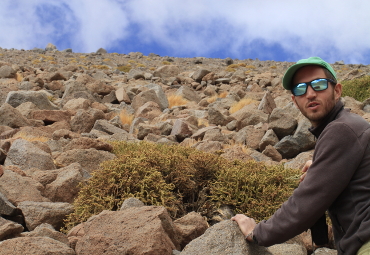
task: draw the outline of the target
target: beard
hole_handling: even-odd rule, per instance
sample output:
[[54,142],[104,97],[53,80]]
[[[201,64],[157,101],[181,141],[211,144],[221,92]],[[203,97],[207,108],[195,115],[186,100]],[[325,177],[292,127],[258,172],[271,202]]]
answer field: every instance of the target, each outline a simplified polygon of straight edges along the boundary
[[[314,127],[318,126],[321,122],[329,113],[334,107],[336,103],[334,92],[334,91],[333,92],[329,98],[325,100],[315,99],[308,102],[304,105],[300,105],[297,101],[295,98],[295,100],[296,104],[301,112],[311,123]],[[312,102],[318,102],[320,105],[319,109],[312,110],[308,107],[306,106]]]

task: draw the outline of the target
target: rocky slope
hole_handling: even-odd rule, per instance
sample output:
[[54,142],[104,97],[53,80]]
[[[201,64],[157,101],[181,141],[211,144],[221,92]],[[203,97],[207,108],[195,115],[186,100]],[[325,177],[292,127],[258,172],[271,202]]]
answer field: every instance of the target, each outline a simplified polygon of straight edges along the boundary
[[[306,254],[310,247],[307,234],[281,246],[265,249],[252,247],[245,243],[236,225],[229,221],[222,222],[209,228],[202,218],[194,213],[172,222],[164,208],[144,206],[137,201],[132,204],[127,202],[119,212],[104,212],[72,230],[68,237],[55,230],[61,227],[63,218],[73,210],[72,203],[78,192],[78,183],[88,178],[101,162],[116,157],[111,153],[112,147],[106,142],[111,140],[134,141],[145,140],[166,144],[180,143],[209,152],[216,151],[226,158],[263,161],[269,164],[285,163],[286,167],[301,168],[305,161],[311,158],[315,141],[307,130],[309,123],[290,102],[290,93],[282,90],[281,79],[284,71],[292,63],[252,60],[162,57],[152,53],[147,56],[137,52],[127,54],[107,53],[103,48],[94,53],[73,53],[71,49],[59,51],[51,43],[44,49],[22,50],[0,49],[0,215],[0,253],[5,254],[134,254],[170,254],[174,253],[189,254],[282,254],[281,250],[297,249],[291,254]],[[333,66],[341,80],[351,79],[369,73],[370,67],[362,65],[347,65],[337,61]],[[366,105],[346,96],[345,105],[364,118],[369,119]]]

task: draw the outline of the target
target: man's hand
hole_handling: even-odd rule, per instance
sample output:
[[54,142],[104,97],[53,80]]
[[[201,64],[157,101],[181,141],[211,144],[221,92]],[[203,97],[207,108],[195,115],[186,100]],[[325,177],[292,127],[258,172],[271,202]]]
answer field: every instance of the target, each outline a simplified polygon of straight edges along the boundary
[[[231,218],[231,220],[236,221],[239,226],[239,227],[244,235],[245,236],[246,236],[251,233],[254,229],[256,225],[256,224],[255,220],[246,216],[242,214],[238,214]],[[253,241],[252,236],[249,236],[247,240],[251,242]]]
[[308,160],[305,164],[303,168],[302,169],[303,174],[302,174],[300,178],[300,181],[301,183],[304,179],[307,173],[308,168],[311,166],[312,162],[312,160]]

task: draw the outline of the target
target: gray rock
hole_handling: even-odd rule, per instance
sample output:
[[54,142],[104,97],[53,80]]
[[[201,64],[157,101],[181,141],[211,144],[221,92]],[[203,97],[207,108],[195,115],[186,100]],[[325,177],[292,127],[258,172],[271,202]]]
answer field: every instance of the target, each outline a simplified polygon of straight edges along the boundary
[[60,232],[55,230],[53,226],[47,223],[42,223],[42,224],[36,227],[33,231],[24,233],[24,236],[31,237],[46,237],[51,238],[55,240],[65,244],[69,246],[69,241],[66,235]]
[[282,156],[284,158],[292,158],[296,156],[300,153],[300,146],[296,139],[292,136],[286,136],[282,139],[274,146],[279,152]]
[[17,208],[11,203],[9,201],[0,191],[0,215],[12,215],[16,214],[17,210]]
[[0,188],[0,192],[13,204],[17,206],[19,202],[26,201],[37,201],[41,202],[46,201],[51,201],[40,194],[44,187],[38,182],[29,177],[22,176],[14,172],[9,170],[5,170],[3,176],[1,177]]
[[177,234],[174,229],[173,223],[167,211],[164,207],[154,206],[144,206],[140,207],[133,207],[129,210],[115,211],[104,211],[84,223],[83,228],[85,233],[78,241],[75,249],[77,254],[161,254],[171,254],[172,250],[181,248],[178,243]]
[[137,139],[142,140],[150,134],[157,135],[158,135],[159,132],[157,128],[153,125],[144,123],[140,123],[138,126],[138,128]]
[[209,107],[208,112],[208,120],[209,124],[219,125],[224,126],[228,123],[233,120],[233,119],[228,116],[223,115],[219,110],[212,107]]
[[45,186],[45,191],[44,189],[43,195],[49,199],[54,202],[63,202],[72,203],[77,196],[80,189],[78,185],[81,182],[85,180],[90,176],[88,172],[82,169],[81,165],[77,163],[74,163],[60,170],[55,180]]
[[100,48],[95,52],[101,54],[106,54],[107,52],[104,48]]
[[[132,101],[132,105],[131,105],[135,110],[136,111],[142,106],[146,103],[150,101],[157,103],[161,108],[162,112],[166,107],[163,103],[159,98],[155,90],[153,89],[151,89],[146,91],[141,92],[134,97]],[[167,108],[168,106],[168,101],[167,103]]]
[[21,127],[28,126],[31,124],[28,119],[25,118],[17,109],[13,108],[10,104],[6,103],[4,103],[0,108],[0,125],[8,126],[12,128],[17,128]]
[[48,43],[45,49],[45,51],[52,51],[57,50],[57,48],[54,44],[50,43]]
[[221,142],[215,141],[202,141],[192,146],[198,150],[206,152],[211,153],[222,150],[223,147]]
[[203,138],[206,132],[213,129],[218,129],[218,127],[216,126],[209,126],[202,128],[196,131],[191,137],[192,138],[198,141],[201,140],[203,140]]
[[177,233],[179,237],[179,242],[182,249],[191,241],[196,238],[197,238],[203,234],[207,230],[208,226],[208,224],[206,220],[198,213],[194,212],[190,212],[184,216],[174,221],[174,225]]
[[268,115],[262,111],[257,109],[253,109],[253,108],[246,106],[248,107],[244,107],[230,116],[234,117],[238,122],[237,125],[237,130],[239,130],[249,125],[256,125],[260,123],[266,123],[268,119]]
[[220,78],[215,80],[215,84],[229,84],[231,80],[230,78]]
[[116,99],[120,102],[124,102],[128,104],[131,104],[131,100],[128,95],[125,89],[126,88],[121,87],[119,88],[115,91],[115,93]]
[[125,199],[125,200],[122,205],[120,209],[120,211],[121,211],[134,207],[140,207],[145,206],[143,202],[136,198],[132,197],[131,198]]
[[268,129],[260,141],[259,146],[259,150],[262,151],[264,150],[266,146],[270,145],[274,146],[275,144],[279,142],[279,140],[278,138],[272,129]]
[[298,123],[296,119],[292,116],[291,112],[286,108],[282,109],[283,108],[275,108],[272,112],[269,118],[269,128],[273,130],[277,136],[281,139],[286,136],[294,134],[293,133],[293,132],[296,128]]
[[197,103],[199,103],[201,99],[201,98],[198,93],[189,87],[187,86],[182,86],[176,91],[175,95],[176,95],[180,96],[189,101],[193,101]]
[[336,255],[338,254],[337,250],[326,248],[319,248],[315,250],[313,254],[314,255]]
[[68,48],[61,51],[64,52],[72,53],[74,51],[70,48]]
[[60,154],[55,160],[56,164],[62,167],[64,167],[76,162],[80,164],[82,168],[86,170],[90,173],[98,169],[100,164],[104,161],[111,160],[117,157],[112,153],[104,151],[93,149],[72,149],[74,150],[69,150]]
[[14,165],[19,166],[23,170],[29,169],[34,167],[43,170],[50,170],[56,168],[54,164],[52,156],[48,153],[33,144],[32,143],[22,139],[16,139],[12,144],[7,155],[7,157],[4,163],[5,166]]
[[286,255],[307,255],[307,250],[302,245],[296,244],[292,244],[282,243],[284,244],[279,244],[268,247],[268,251],[275,255],[283,254]]
[[157,84],[151,83],[147,85],[144,86],[147,87],[149,89],[153,89],[155,92],[159,100],[159,106],[161,107],[162,111],[167,108],[169,107],[169,105],[167,97],[164,92],[161,86]]
[[10,104],[13,108],[17,107],[23,103],[27,102],[31,102],[35,104],[40,110],[58,110],[58,107],[53,104],[48,98],[46,93],[42,91],[10,91],[6,99],[6,103]]
[[[23,226],[12,221],[7,220],[1,217],[0,218],[0,241],[5,240],[3,239],[11,238],[18,235],[19,234],[24,230]],[[2,252],[1,246],[0,245],[0,250],[2,254],[6,254]]]
[[261,129],[258,129],[253,126],[247,126],[242,129],[245,130],[245,134],[246,136],[245,143],[247,146],[248,147],[256,150],[259,149],[259,144],[265,133],[265,131]]
[[117,127],[106,120],[100,119],[96,121],[93,127],[94,130],[98,130],[106,133],[110,135],[115,134],[119,134],[121,133],[126,134],[128,133],[124,130],[118,127]]
[[229,57],[227,58],[223,61],[227,64],[225,65],[230,65],[234,63],[233,59],[232,59]]
[[172,77],[176,77],[180,72],[180,70],[178,66],[174,65],[165,65],[156,69],[153,74],[154,77],[167,78]]
[[225,220],[212,226],[206,230],[204,234],[197,238],[193,240],[187,245],[185,247],[179,255],[192,255],[196,254],[213,255],[223,255],[227,254],[240,255],[256,254],[261,255],[273,255],[264,247],[260,246],[246,242],[244,236],[240,230],[236,222],[229,220]]
[[170,135],[171,131],[172,131],[173,125],[168,121],[164,121],[166,122],[160,122],[156,124],[155,125],[156,128],[160,131],[160,135],[164,135],[166,136]]
[[255,150],[252,151],[249,156],[251,156],[255,161],[262,162],[267,162],[271,161],[271,158],[262,153]]
[[223,143],[227,142],[229,140],[220,132],[222,131],[218,128],[213,128],[215,129],[210,129],[205,132],[203,139],[203,141],[217,141]]
[[29,230],[34,230],[35,228],[43,223],[47,223],[51,225],[56,229],[60,229],[63,225],[63,221],[66,216],[74,211],[73,207],[74,206],[68,203],[53,202],[41,202],[26,201],[18,203],[18,207],[22,212],[25,218],[26,225]]
[[0,67],[0,78],[15,78],[16,71],[10,66],[6,65],[4,65]]
[[40,48],[35,47],[31,50],[36,53],[43,54],[45,53],[45,50]]
[[130,69],[129,73],[127,74],[127,78],[130,79],[145,79],[144,73],[145,72],[139,69]]
[[67,245],[63,243],[48,237],[20,237],[6,240],[1,243],[1,250],[2,254],[13,255],[20,255],[18,254],[27,255],[37,254],[40,255],[76,255],[75,251]]
[[138,132],[139,124],[144,123],[145,123],[149,120],[148,119],[139,117],[140,118],[134,118],[134,119],[131,124],[129,132],[129,134],[134,134]]
[[193,79],[198,82],[200,82],[204,76],[211,72],[211,71],[204,69],[200,69],[200,68],[196,70],[191,77]]
[[294,158],[290,161],[284,164],[284,168],[297,169],[301,170],[305,164],[308,160],[312,160],[313,156],[313,150],[309,151],[300,153]]
[[96,120],[95,116],[94,116],[87,111],[82,110],[78,110],[75,116],[72,118],[70,123],[72,131],[78,133],[86,133],[90,132],[94,125],[96,121]]
[[170,135],[176,136],[176,137],[179,142],[183,141],[186,138],[191,137],[193,133],[189,125],[184,121],[180,119],[177,119],[174,124]]
[[294,133],[293,138],[297,141],[300,146],[300,151],[307,151],[314,148],[316,143],[314,135],[308,130],[311,126],[311,124],[309,120],[305,118],[302,118],[298,123],[297,129]]
[[276,106],[276,105],[274,100],[270,92],[266,92],[258,107],[259,110],[261,110],[267,114],[271,114],[274,108],[275,110]]
[[273,160],[273,161],[280,162],[282,159],[282,157],[280,153],[271,145],[267,145],[263,151],[262,150],[262,154],[263,154],[267,156]]
[[65,91],[63,94],[61,102],[61,106],[62,106],[71,99],[82,98],[90,100],[92,102],[98,101],[99,103],[99,100],[93,96],[91,92],[80,82],[72,80],[70,80],[65,83]]

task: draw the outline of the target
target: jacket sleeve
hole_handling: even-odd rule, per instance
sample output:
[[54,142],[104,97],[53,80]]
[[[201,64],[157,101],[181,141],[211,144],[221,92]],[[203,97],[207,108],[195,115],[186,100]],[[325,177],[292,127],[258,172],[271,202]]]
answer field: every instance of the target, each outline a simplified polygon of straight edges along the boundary
[[317,142],[313,162],[308,171],[305,179],[293,193],[291,197],[278,209],[270,219],[260,222],[255,228],[254,233],[259,245],[266,246],[284,242],[310,228],[325,212],[346,187],[350,181],[353,174],[360,163],[364,150],[353,130],[344,123],[337,123],[331,122],[325,129],[320,136]]

